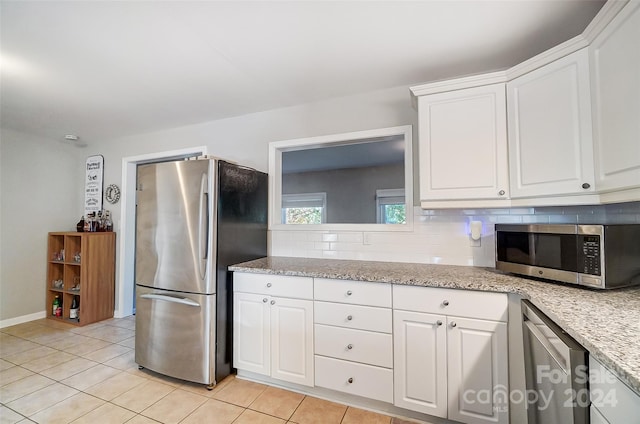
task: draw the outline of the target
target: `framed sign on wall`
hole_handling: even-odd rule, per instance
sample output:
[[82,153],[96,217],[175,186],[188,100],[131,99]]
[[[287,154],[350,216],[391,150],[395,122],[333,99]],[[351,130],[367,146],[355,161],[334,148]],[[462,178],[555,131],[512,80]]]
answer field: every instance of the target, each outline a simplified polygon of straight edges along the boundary
[[85,190],[85,216],[92,212],[96,212],[102,209],[103,197],[103,183],[104,159],[102,155],[95,155],[87,158],[86,163]]

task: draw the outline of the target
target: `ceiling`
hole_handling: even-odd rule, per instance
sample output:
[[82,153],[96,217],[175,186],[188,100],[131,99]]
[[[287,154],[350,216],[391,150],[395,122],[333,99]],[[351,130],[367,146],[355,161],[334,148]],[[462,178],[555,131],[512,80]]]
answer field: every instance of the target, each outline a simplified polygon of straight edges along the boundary
[[60,1],[0,1],[0,126],[49,138],[61,139],[67,133],[77,134],[88,144],[100,143],[116,137],[159,130],[375,90],[507,68],[580,33],[603,5],[602,1],[581,0],[427,1]]

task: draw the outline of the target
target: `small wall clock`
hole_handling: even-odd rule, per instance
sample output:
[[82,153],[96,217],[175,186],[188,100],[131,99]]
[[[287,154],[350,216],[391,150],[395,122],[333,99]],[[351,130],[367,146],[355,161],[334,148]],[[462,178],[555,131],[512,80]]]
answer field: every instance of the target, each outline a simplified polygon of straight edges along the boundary
[[116,204],[119,201],[120,197],[120,188],[115,184],[110,184],[105,190],[105,198],[108,202],[112,204]]

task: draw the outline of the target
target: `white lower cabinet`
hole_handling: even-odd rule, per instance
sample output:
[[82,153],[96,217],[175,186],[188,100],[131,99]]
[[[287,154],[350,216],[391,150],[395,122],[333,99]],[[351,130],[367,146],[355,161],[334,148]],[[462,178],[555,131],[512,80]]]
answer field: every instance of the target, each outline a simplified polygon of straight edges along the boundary
[[[310,386],[314,386],[313,345],[313,300],[307,300],[272,296],[262,293],[248,293],[235,291],[234,296],[234,365],[237,369],[265,375],[284,381]],[[242,274],[236,273],[234,280],[242,279]],[[248,289],[263,291],[258,287]],[[312,285],[311,280],[302,283]]]
[[508,398],[507,294],[364,282],[248,274],[235,272],[234,278],[234,366],[239,370],[270,377],[276,380],[321,388],[395,405],[400,408],[470,424],[509,423],[508,405],[496,402]]
[[401,407],[419,412],[441,417],[447,417],[447,355],[445,317],[423,313],[394,310],[394,371],[395,405]]
[[447,317],[448,395],[448,418],[465,423],[508,423],[508,358],[507,323],[457,317]]
[[316,385],[322,387],[350,394],[386,402],[391,403],[393,399],[393,370],[385,368],[320,356],[315,356],[316,378]]
[[591,424],[623,424],[634,422],[638,422],[638,417],[640,417],[640,396],[626,385],[591,355],[589,357],[589,392],[591,404],[590,408]]
[[316,386],[389,403],[393,403],[393,350],[391,302],[391,285],[383,283],[314,279],[315,317],[315,382]]
[[[394,285],[394,404],[399,407],[471,424],[498,423],[509,423],[508,403],[498,404],[496,400],[508,398],[507,294],[468,292],[457,290],[435,289]],[[494,307],[488,312],[484,303],[471,303],[465,298],[467,294],[472,297],[480,295]],[[395,309],[407,305],[416,305],[414,311]],[[465,316],[446,315],[447,308]],[[502,321],[487,319],[487,315]],[[466,305],[463,309],[458,305]]]

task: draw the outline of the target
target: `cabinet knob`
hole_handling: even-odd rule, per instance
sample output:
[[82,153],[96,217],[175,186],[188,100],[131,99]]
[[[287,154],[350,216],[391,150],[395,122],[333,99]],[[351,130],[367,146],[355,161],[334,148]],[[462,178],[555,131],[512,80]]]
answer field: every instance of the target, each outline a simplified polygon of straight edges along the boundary
[[501,196],[504,196],[506,192],[504,191],[506,190],[501,190],[497,193]]
[[348,315],[350,316],[347,316],[347,320],[351,321],[353,319],[352,315]]
[[263,298],[263,302],[265,303],[269,300],[267,298]]
[[347,383],[351,383],[349,384],[353,383],[353,378],[349,378],[347,381],[349,382]]
[[457,326],[456,322],[454,321],[452,322],[451,322],[450,326],[453,328]]
[[349,290],[345,293],[349,296],[353,295],[352,294],[352,291],[350,290]]
[[447,306],[449,305],[449,301],[448,300],[444,300],[442,303],[443,306]]
[[272,283],[266,283],[268,284],[265,286],[270,287],[272,286]]
[[353,345],[352,344],[348,344],[350,345],[347,345],[347,349],[349,350],[353,349]]
[[439,327],[440,326],[444,323],[440,320],[437,320],[436,323]]
[[275,300],[271,300],[270,304],[273,305],[276,303]]
[[583,183],[582,186],[583,189],[589,189],[591,187],[589,183]]

